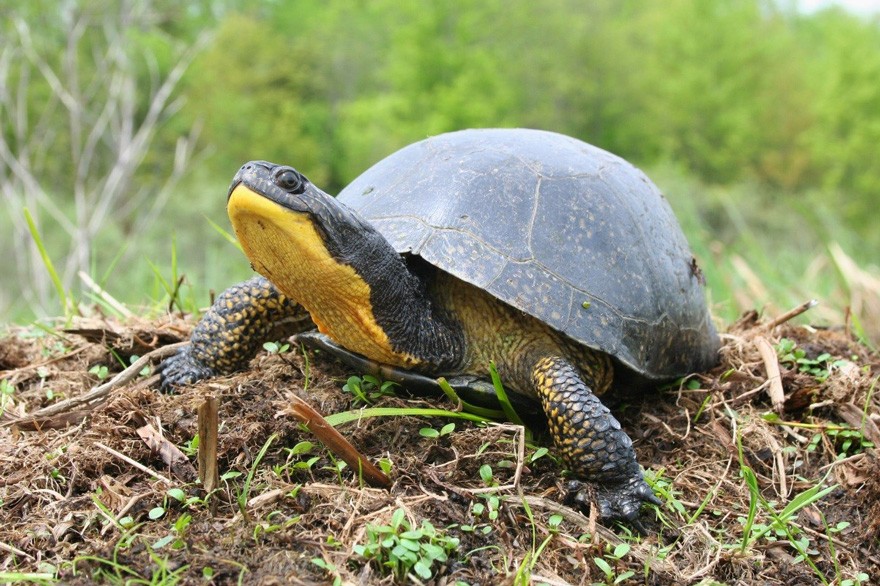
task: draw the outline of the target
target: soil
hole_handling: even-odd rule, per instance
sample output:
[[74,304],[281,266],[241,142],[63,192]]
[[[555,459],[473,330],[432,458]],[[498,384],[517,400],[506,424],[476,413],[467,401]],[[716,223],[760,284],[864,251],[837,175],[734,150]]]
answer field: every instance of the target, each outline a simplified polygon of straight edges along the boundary
[[[876,445],[880,445],[879,355],[858,343],[844,329],[821,329],[785,324],[768,330],[753,312],[727,329],[719,367],[662,389],[618,399],[611,407],[633,439],[640,461],[665,505],[643,509],[645,534],[623,525],[602,526],[585,510],[566,504],[567,477],[541,430],[522,447],[523,428],[510,424],[477,424],[458,419],[453,432],[424,438],[420,428],[440,429],[453,419],[404,416],[370,417],[338,428],[367,458],[391,461],[390,490],[366,487],[289,414],[293,393],[326,415],[363,407],[341,388],[352,374],[325,356],[309,352],[260,353],[247,372],[201,382],[174,394],[161,394],[149,369],[84,405],[69,402],[106,383],[136,356],[186,338],[192,323],[175,315],[152,321],[119,321],[95,316],[50,331],[12,326],[0,339],[1,420],[0,427],[0,581],[185,584],[393,584],[396,577],[356,553],[355,545],[368,543],[374,526],[388,526],[398,509],[413,528],[428,520],[439,535],[460,540],[445,560],[433,563],[433,578],[419,578],[413,570],[402,583],[449,584],[585,584],[618,582],[625,584],[807,584],[880,581],[880,483]],[[218,489],[207,495],[196,477],[197,411],[209,395],[219,399]],[[775,347],[785,337],[803,351],[801,366],[783,360],[777,412],[769,393],[768,364],[758,349],[762,338]],[[373,406],[455,408],[447,399],[382,396]],[[796,506],[821,487],[830,489],[803,507]]]

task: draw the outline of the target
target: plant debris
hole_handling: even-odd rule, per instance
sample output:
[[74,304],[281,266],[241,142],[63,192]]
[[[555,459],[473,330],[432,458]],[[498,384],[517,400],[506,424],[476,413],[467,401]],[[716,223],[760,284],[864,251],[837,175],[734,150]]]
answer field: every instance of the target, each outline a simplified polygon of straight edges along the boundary
[[[752,311],[722,334],[721,364],[713,370],[611,406],[632,438],[648,478],[665,504],[642,512],[650,532],[640,536],[623,526],[605,527],[564,503],[567,482],[542,430],[524,444],[521,426],[484,424],[438,418],[375,417],[339,426],[339,430],[364,456],[390,464],[391,489],[367,488],[352,469],[334,458],[289,412],[293,396],[328,414],[355,409],[355,397],[341,389],[352,374],[323,354],[296,350],[261,353],[246,372],[202,382],[170,395],[159,393],[144,356],[186,338],[190,324],[171,317],[154,321],[94,319],[51,334],[35,329],[11,328],[0,340],[0,582],[25,579],[84,584],[142,579],[166,583],[394,583],[379,559],[389,559],[377,535],[427,558],[407,566],[394,560],[394,573],[405,582],[489,584],[508,583],[586,584],[637,583],[660,585],[717,581],[722,584],[874,583],[880,579],[880,485],[876,447],[880,441],[880,355],[855,342],[847,331],[764,322]],[[215,451],[219,485],[208,493],[197,480],[199,411],[207,397],[217,397],[219,429]],[[376,394],[376,406],[454,408],[446,398],[407,399]]]

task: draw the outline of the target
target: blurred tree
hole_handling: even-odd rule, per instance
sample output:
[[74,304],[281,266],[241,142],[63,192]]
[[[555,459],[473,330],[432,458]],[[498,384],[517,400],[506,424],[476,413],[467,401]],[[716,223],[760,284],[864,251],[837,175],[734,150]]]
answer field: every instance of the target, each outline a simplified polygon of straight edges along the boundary
[[785,19],[769,3],[758,0],[673,0],[662,4],[648,2],[639,19],[647,41],[644,54],[652,99],[648,102],[650,126],[663,143],[662,153],[668,158],[678,161],[707,180],[726,182],[754,176],[796,186],[808,164],[806,151],[800,145],[799,135],[810,124],[809,111],[802,96],[803,82],[799,75],[802,63]]
[[95,236],[111,218],[132,218],[141,230],[159,214],[176,181],[180,178],[193,151],[196,137],[192,134],[167,137],[174,147],[148,173],[137,174],[163,125],[178,108],[175,89],[199,46],[153,32],[156,15],[150,2],[82,0],[57,5],[53,2],[34,2],[4,24],[0,61],[0,196],[13,220],[15,269],[30,302],[43,311],[50,311],[50,282],[22,217],[22,208],[29,207],[43,234],[67,250],[60,277],[65,288],[70,288],[78,272],[89,268]]
[[809,90],[815,121],[806,134],[821,185],[830,193],[847,192],[849,196],[833,198],[835,206],[854,225],[876,233],[875,221],[880,185],[880,157],[877,152],[880,141],[880,27],[877,20],[864,20],[838,9],[831,9],[801,20],[803,43],[809,52]]

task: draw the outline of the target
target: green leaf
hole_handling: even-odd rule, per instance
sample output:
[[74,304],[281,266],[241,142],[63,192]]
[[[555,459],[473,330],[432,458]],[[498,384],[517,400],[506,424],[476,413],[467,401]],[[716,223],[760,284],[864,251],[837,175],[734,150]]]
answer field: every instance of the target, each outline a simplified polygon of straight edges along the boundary
[[180,502],[184,502],[186,499],[186,492],[179,488],[171,488],[165,493],[170,497]]
[[425,563],[424,559],[420,559],[414,564],[413,568],[417,575],[423,579],[428,580],[432,575],[430,568],[430,563]]
[[396,530],[404,521],[405,515],[405,511],[401,508],[396,509],[392,516],[391,523],[391,527]]
[[631,547],[629,543],[624,542],[619,544],[614,548],[613,557],[620,559],[624,556],[628,554],[631,549]]
[[596,557],[598,558],[594,558],[594,562],[603,572],[606,576],[610,577],[613,573],[611,567],[605,559],[600,557]]

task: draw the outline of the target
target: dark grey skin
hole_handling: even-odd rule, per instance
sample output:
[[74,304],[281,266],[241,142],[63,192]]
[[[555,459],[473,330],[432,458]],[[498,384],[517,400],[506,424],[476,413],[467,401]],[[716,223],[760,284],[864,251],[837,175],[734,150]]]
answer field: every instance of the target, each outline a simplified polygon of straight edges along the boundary
[[[718,343],[690,251],[665,200],[645,176],[621,159],[579,141],[556,134],[522,130],[484,130],[446,134],[405,148],[372,167],[333,200],[290,168],[263,162],[245,164],[232,185],[243,184],[284,208],[313,217],[332,257],[351,268],[370,286],[374,317],[396,351],[414,356],[412,368],[384,366],[386,374],[415,387],[438,376],[457,377],[463,388],[484,393],[485,363],[494,360],[513,393],[539,401],[565,463],[576,477],[595,484],[602,518],[637,521],[641,502],[658,502],[643,479],[630,439],[597,396],[609,388],[613,370],[629,370],[640,378],[661,381],[704,369],[714,364]],[[289,320],[286,332],[307,328],[302,308],[288,299],[291,295],[320,317],[320,304],[308,301],[283,266],[271,267],[258,250],[250,261],[271,280],[257,278],[227,290],[195,330],[192,346],[163,364],[163,385],[173,386],[244,367],[272,327]],[[357,366],[378,364],[345,348],[348,342],[314,335],[309,338]]]

